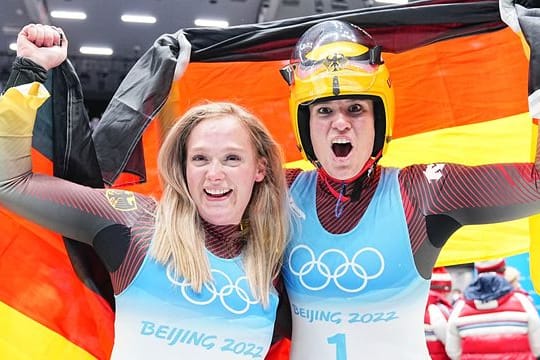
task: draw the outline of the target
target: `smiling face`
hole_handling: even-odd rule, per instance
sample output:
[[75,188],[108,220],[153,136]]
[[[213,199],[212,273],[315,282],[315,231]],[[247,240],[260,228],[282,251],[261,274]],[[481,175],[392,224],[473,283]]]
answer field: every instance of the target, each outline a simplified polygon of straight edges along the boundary
[[250,200],[254,184],[263,180],[265,175],[265,160],[257,158],[255,148],[250,140],[249,133],[235,117],[228,116],[204,120],[195,127],[189,136],[186,146],[186,175],[188,188],[201,217],[208,222],[215,225],[239,224]]
[[314,153],[324,169],[329,175],[337,179],[344,180],[351,178],[358,174],[371,155],[373,148],[375,132],[374,125],[374,110],[373,101],[368,99],[356,99],[350,98],[317,102],[309,106],[310,116],[310,135]]

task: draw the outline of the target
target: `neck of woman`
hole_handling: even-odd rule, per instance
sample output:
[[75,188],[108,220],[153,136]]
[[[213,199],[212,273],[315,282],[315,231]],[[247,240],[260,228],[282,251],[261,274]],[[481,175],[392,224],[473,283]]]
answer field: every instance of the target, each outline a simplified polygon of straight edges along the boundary
[[211,224],[204,220],[201,221],[205,232],[205,245],[208,250],[218,257],[230,259],[240,255],[245,244],[245,238],[243,238],[240,224],[234,225],[217,225]]

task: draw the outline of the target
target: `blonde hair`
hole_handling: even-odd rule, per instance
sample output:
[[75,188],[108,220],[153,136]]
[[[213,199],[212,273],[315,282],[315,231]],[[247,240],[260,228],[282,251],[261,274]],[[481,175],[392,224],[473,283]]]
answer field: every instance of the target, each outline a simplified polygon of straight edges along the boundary
[[225,102],[215,102],[196,106],[187,111],[169,131],[160,149],[158,156],[158,169],[163,188],[163,194],[158,206],[156,220],[156,232],[151,251],[152,256],[159,262],[170,267],[174,275],[184,277],[196,291],[200,291],[204,283],[212,280],[207,257],[205,253],[205,237],[203,227],[194,202],[189,192],[185,177],[186,145],[189,137],[194,128],[204,120],[232,116],[236,118],[248,132],[258,159],[263,159],[266,167],[263,181],[255,183],[251,198],[244,212],[244,219],[248,224],[244,234],[247,240],[243,253],[243,264],[254,297],[267,306],[272,282],[279,271],[288,233],[287,188],[283,168],[283,156],[280,148],[260,120],[240,106]]

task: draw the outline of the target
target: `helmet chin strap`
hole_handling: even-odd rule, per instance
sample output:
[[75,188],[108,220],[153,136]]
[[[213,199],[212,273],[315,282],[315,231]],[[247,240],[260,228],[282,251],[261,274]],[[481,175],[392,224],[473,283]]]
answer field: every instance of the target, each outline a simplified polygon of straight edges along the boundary
[[[345,203],[350,200],[354,201],[358,201],[362,192],[365,179],[370,177],[372,172],[382,155],[382,151],[379,151],[376,155],[369,158],[359,172],[351,178],[345,179],[338,179],[333,177],[321,166],[319,162],[316,162],[317,169],[327,188],[333,196],[337,198],[335,213],[336,218],[339,218],[342,214]],[[345,195],[347,185],[351,184],[353,185],[353,190],[350,197]],[[334,183],[341,183],[340,192],[336,191],[330,183],[330,181]]]

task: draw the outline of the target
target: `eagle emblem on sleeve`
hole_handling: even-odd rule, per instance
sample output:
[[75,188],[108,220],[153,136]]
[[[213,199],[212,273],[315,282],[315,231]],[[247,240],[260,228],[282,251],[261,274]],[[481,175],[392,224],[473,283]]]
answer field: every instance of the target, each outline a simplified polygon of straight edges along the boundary
[[132,191],[119,190],[109,189],[106,192],[106,196],[108,201],[113,208],[120,211],[132,211],[137,209],[136,199]]

